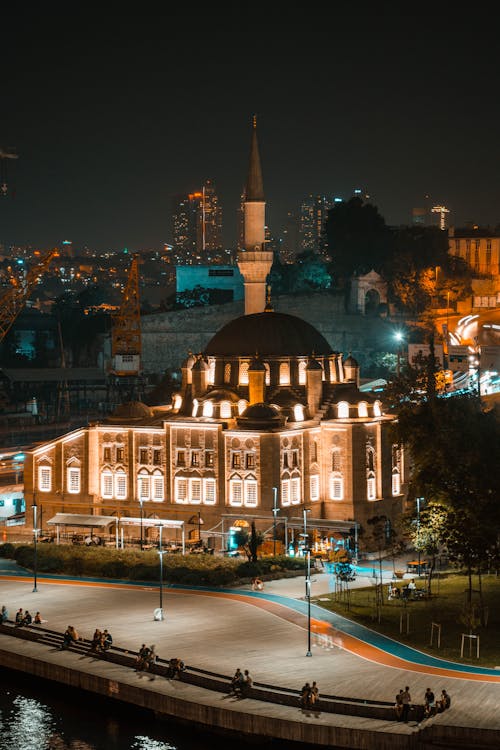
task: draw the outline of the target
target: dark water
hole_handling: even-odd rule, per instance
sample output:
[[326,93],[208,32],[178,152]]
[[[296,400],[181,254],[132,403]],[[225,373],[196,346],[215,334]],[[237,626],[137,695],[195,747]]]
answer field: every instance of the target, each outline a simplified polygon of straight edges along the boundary
[[[60,687],[48,682],[1,669],[0,676],[0,750],[206,750],[215,745],[220,750],[234,750],[235,741],[242,750],[249,750],[256,747],[256,743],[246,743],[239,737],[235,740],[208,731],[161,720],[156,720],[152,714],[133,707],[76,690]],[[310,746],[293,743],[270,742],[260,741],[258,745],[273,750],[310,750]]]

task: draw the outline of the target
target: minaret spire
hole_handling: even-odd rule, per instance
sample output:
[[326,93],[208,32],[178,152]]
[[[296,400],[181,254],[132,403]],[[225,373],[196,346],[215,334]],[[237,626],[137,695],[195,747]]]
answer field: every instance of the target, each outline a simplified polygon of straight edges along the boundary
[[273,255],[265,246],[265,203],[261,165],[257,139],[256,116],[252,117],[252,133],[248,174],[245,192],[244,213],[244,249],[238,253],[238,266],[244,279],[245,301],[245,315],[264,312],[266,305],[266,280],[272,265]]

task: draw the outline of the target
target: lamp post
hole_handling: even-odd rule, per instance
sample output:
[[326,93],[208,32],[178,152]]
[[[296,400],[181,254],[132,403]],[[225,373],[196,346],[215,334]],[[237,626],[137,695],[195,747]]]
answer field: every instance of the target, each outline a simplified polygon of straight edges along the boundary
[[397,331],[394,335],[395,338],[398,343],[397,358],[397,369],[396,371],[398,379],[400,374],[401,365],[402,343],[404,339],[404,335],[401,331]]
[[277,487],[272,487],[273,495],[273,510],[272,508],[273,516],[273,556],[276,556],[277,529],[277,514],[279,510],[277,506]]
[[139,496],[140,510],[140,546],[141,552],[143,549],[143,505],[144,499],[140,497]]
[[159,609],[157,612],[157,616],[155,616],[155,619],[160,621],[164,619],[163,612],[163,555],[166,551],[162,550],[162,534],[163,524],[158,524],[159,532],[159,548],[158,552],[160,560],[160,566],[159,589]]
[[307,531],[307,514],[311,510],[304,507],[303,512],[304,533],[301,535],[304,539],[306,555],[306,569],[305,588],[307,604],[307,620],[308,642],[308,646],[306,654],[307,658],[312,656],[311,645],[311,585],[310,562],[310,548]]
[[201,548],[201,522],[202,524],[201,514],[200,510],[197,511],[198,521],[198,542]]
[[421,560],[420,539],[420,503],[425,499],[420,497],[416,497],[417,509],[417,537],[418,559],[418,577],[420,577],[421,568],[420,567]]
[[33,514],[33,523],[34,545],[34,584],[33,591],[35,594],[38,590],[37,589],[37,547],[38,525],[38,513],[37,515],[38,507],[35,499],[32,506]]

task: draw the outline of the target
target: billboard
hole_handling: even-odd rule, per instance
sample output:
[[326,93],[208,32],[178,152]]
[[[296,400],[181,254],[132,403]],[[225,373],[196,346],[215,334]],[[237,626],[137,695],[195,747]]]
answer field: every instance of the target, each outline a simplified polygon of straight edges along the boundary
[[[430,357],[430,344],[418,344],[408,344],[408,360],[411,366],[416,366],[417,362],[420,357]],[[443,345],[439,344],[434,344],[434,356],[442,369],[444,366],[444,358]]]

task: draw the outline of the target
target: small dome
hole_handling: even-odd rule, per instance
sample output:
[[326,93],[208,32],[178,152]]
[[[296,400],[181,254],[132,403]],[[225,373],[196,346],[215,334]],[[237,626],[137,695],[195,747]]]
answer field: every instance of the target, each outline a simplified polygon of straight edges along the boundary
[[284,419],[277,408],[267,403],[260,402],[251,405],[245,409],[241,416],[237,417],[237,421],[238,425],[247,429],[254,429],[258,430],[265,429],[270,429],[280,427],[284,424]]
[[152,409],[142,402],[138,401],[129,401],[118,406],[111,416],[122,419],[140,419],[152,417],[154,413]]
[[182,367],[184,368],[191,369],[195,363],[195,358],[191,351],[186,360],[183,362]]
[[353,367],[359,367],[359,365],[356,359],[350,354],[349,355],[344,362],[344,366]]
[[204,371],[208,369],[208,366],[204,359],[200,356],[195,363],[192,368],[193,371]]
[[235,403],[239,401],[239,396],[231,390],[227,389],[215,389],[209,391],[201,397],[198,398],[198,401],[202,402],[206,400],[210,400],[216,403],[224,401],[230,401],[231,403]]
[[316,371],[320,370],[321,371],[323,369],[320,363],[315,359],[311,357],[311,359],[310,357],[306,366],[306,371]]

